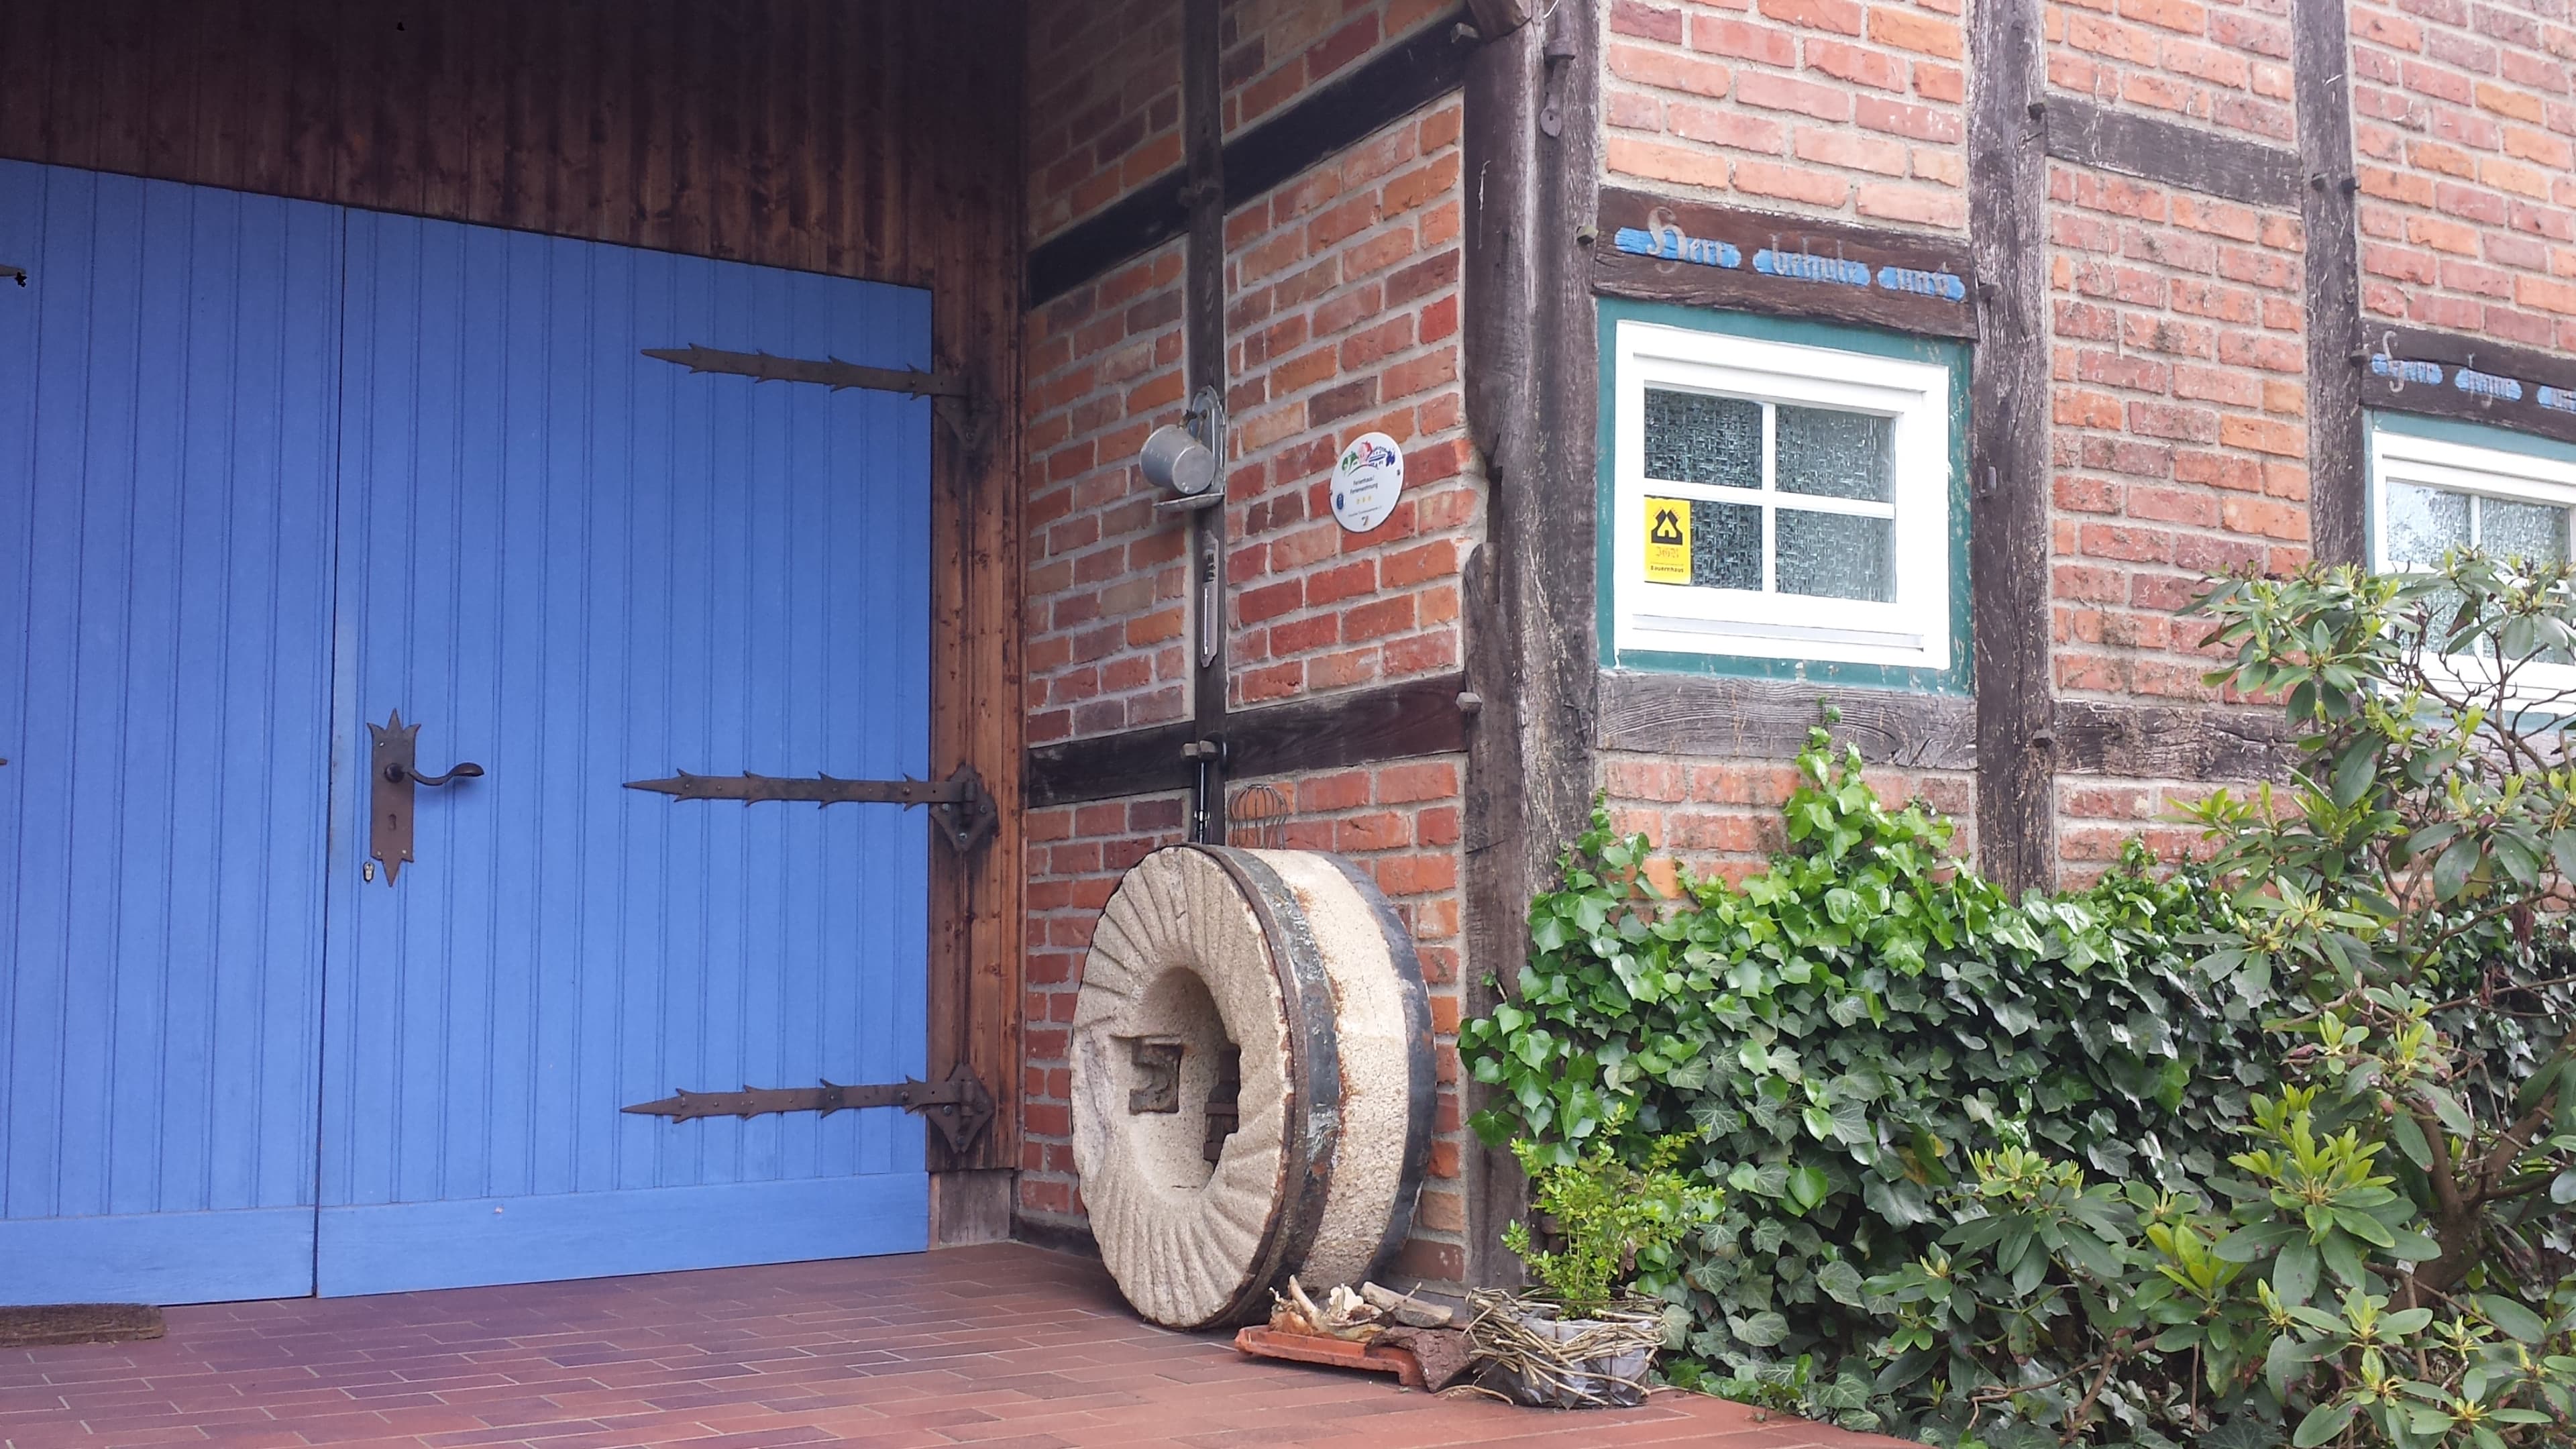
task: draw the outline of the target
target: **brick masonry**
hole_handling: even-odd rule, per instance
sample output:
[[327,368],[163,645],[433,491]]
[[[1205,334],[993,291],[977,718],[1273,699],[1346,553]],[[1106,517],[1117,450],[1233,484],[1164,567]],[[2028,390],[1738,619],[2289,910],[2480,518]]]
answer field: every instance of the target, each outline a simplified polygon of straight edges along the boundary
[[[1461,661],[1459,571],[1481,533],[1481,480],[1466,435],[1460,379],[1461,102],[1453,95],[1237,208],[1226,218],[1228,705],[1249,709],[1455,670]],[[1182,413],[1181,246],[1177,241],[1033,312],[1027,321],[1028,733],[1033,745],[1185,718],[1191,713],[1186,520],[1161,513],[1133,460],[1148,431]],[[1246,826],[1235,841],[1333,849],[1363,863],[1414,929],[1432,985],[1442,1087],[1432,1173],[1399,1274],[1454,1281],[1464,1267],[1455,1031],[1459,1008],[1461,760],[1436,759],[1262,781],[1285,805],[1271,830]],[[1092,929],[1120,872],[1152,849],[1184,838],[1185,801],[1167,795],[1031,812],[1028,824],[1029,918],[1020,1215],[1032,1223],[1071,1227],[1084,1216],[1070,1153],[1066,1034]],[[1240,0],[1219,13],[1227,129],[1255,125],[1454,8],[1425,0],[1338,4]],[[1344,531],[1330,513],[1329,477],[1340,450],[1370,430],[1392,436],[1406,453],[1406,495],[1390,517],[1366,534]],[[1067,28],[1062,62],[1032,55],[1039,74],[1076,65],[1096,30]],[[1077,189],[1114,168],[1098,154],[1056,175]],[[1038,222],[1094,204],[1087,191],[1078,204],[1050,195],[1032,207]],[[1129,126],[1122,134],[1149,148],[1158,132]],[[1132,77],[1122,95],[1160,94]]]
[[2481,335],[2541,348],[2576,349],[2576,94],[2571,94],[2571,65],[2576,63],[2576,29],[2564,0],[2487,3],[2475,0],[2353,0],[2349,7],[2365,316]]
[[1850,217],[1875,222],[1955,230],[1966,227],[1963,35],[1959,0],[1742,0],[1608,1],[1603,156],[1610,176],[1681,194],[1763,209]]
[[[1460,113],[1453,98],[1387,129],[1226,218],[1230,705],[1251,709],[1457,668],[1461,566],[1482,535],[1483,478],[1460,415]],[[2178,610],[2215,570],[2294,568],[2309,550],[2304,288],[2311,247],[2294,209],[2267,210],[2052,160],[2046,176],[2051,670],[2058,695],[2091,701],[2253,708],[2200,682],[2210,658]],[[1966,58],[1958,0],[1600,0],[1604,182],[1743,208],[1956,237],[1966,227]],[[2576,348],[2576,34],[2565,0],[2356,0],[2349,6],[2365,315],[2560,349]],[[1179,250],[1175,244],[1029,316],[1029,733],[1039,743],[1186,717],[1189,617],[1179,527],[1155,515],[1131,460],[1146,430],[1179,414]],[[2048,0],[2040,6],[2045,83],[2051,92],[2245,144],[2294,145],[2289,0]],[[1456,760],[1266,781],[1285,803],[1280,841],[1339,850],[1365,862],[1415,925],[1441,1004],[1444,1146],[1407,1266],[1437,1278],[1461,1262],[1452,1047],[1461,959]],[[1036,813],[1031,822],[1029,1145],[1020,1209],[1034,1221],[1078,1223],[1081,1203],[1064,1150],[1062,1036],[1092,919],[1123,864],[1180,833],[1180,801],[1162,797]],[[1073,101],[1032,121],[1032,236],[1096,209],[1158,157],[1178,64],[1141,10],[1121,24],[1053,23],[1032,63]],[[1227,133],[1258,124],[1449,10],[1426,0],[1235,0],[1220,12]],[[1741,876],[1776,847],[1787,761],[1609,754],[1598,775],[1616,819],[1692,869]],[[2174,811],[2219,782],[2065,776],[2055,785],[2061,878],[2082,881],[2140,836],[2169,859],[2197,845]],[[1395,435],[1408,450],[1407,502],[1380,531],[1348,535],[1331,522],[1324,480],[1336,451],[1369,428]],[[1975,839],[1969,775],[1889,769],[1871,776],[1890,800],[1919,798],[1958,819],[1963,853]],[[1122,28],[1140,41],[1093,80],[1051,79]]]

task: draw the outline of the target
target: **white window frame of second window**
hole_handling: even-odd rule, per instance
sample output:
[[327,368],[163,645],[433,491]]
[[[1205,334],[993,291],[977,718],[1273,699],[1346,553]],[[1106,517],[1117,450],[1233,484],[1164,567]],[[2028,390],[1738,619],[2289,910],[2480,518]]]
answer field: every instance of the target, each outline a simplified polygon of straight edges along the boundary
[[[1951,368],[1935,364],[1620,319],[1615,331],[1613,644],[1617,650],[1865,664],[1937,671],[1949,669],[1952,658],[1950,576]],[[1645,576],[1645,500],[1648,496],[1741,504],[1756,501],[1745,489],[1646,477],[1645,397],[1649,388],[1866,413],[1891,418],[1892,508],[1894,523],[1893,600],[1877,602],[1649,582]],[[1768,514],[1780,505],[1832,511],[1865,511],[1808,495],[1785,497],[1767,486],[1757,496]]]
[[[2404,423],[2374,418],[2369,434],[2370,474],[2370,544],[2372,569],[2382,573],[2427,572],[2429,565],[2396,561],[2389,554],[2390,484],[2408,484],[2508,502],[2539,503],[2569,509],[2576,524],[2576,460],[2511,447],[2491,446],[2425,435]],[[2522,703],[2563,705],[2576,694],[2576,666],[2534,662],[2516,669],[2514,694]],[[2449,661],[2464,683],[2492,678],[2487,661],[2465,654]],[[2472,511],[2472,542],[2478,537]],[[2458,433],[2473,424],[2443,430]]]

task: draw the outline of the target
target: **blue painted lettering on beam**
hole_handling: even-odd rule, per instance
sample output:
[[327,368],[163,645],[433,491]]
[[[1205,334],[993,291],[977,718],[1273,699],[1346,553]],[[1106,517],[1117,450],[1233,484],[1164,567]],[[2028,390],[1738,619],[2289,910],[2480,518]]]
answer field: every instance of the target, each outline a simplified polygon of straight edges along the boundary
[[1618,250],[1634,254],[1730,269],[1741,266],[1741,252],[1735,245],[1723,241],[1688,236],[1675,227],[1664,227],[1659,232],[1638,228],[1621,228],[1615,233],[1614,244]]
[[2454,373],[2454,386],[2461,391],[2489,398],[2513,401],[2520,401],[2523,395],[2522,384],[2516,379],[2459,368]]
[[2536,400],[2540,406],[2558,411],[2576,413],[2576,393],[2549,385],[2542,385],[2537,388]]
[[2442,380],[2442,371],[2439,365],[2432,362],[2392,358],[2383,352],[2370,356],[2370,367],[2374,375],[2409,383],[2439,384]]
[[1757,272],[1791,279],[1867,287],[1871,284],[1870,271],[1865,264],[1845,259],[1768,249],[1756,253],[1753,264]]
[[1954,274],[1944,271],[1929,271],[1891,266],[1882,266],[1877,273],[1877,285],[1883,289],[1905,292],[1955,302],[1964,301],[1966,292],[1963,280]]

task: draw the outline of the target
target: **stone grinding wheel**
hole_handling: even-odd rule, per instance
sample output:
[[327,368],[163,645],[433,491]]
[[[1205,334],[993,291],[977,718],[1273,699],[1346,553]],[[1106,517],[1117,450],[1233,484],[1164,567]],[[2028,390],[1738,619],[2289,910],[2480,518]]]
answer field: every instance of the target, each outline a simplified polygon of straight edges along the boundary
[[1260,1319],[1292,1272],[1315,1288],[1363,1282],[1406,1238],[1431,1144],[1435,1072],[1428,1004],[1412,942],[1386,899],[1357,867],[1325,853],[1187,845],[1158,850],[1128,870],[1105,907],[1087,958],[1072,1030],[1072,1147],[1093,1234],[1121,1290],[1144,1317],[1173,1328],[1196,1329]]

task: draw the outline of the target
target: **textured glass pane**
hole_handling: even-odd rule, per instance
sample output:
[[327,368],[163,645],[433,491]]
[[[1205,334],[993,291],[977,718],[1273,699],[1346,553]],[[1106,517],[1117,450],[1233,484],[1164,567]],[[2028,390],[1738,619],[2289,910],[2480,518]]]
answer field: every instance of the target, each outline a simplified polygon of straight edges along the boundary
[[2387,555],[2392,564],[2436,564],[2447,549],[2469,544],[2468,501],[2466,495],[2394,482],[2386,490],[2388,518],[2386,525]]
[[1892,502],[1891,418],[1784,405],[1777,407],[1777,488],[1784,492],[1879,502]]
[[1652,479],[1744,488],[1761,487],[1762,407],[1756,402],[1650,389],[1645,394],[1646,475]]
[[1893,601],[1893,520],[1783,509],[1776,515],[1777,551],[1776,577],[1778,592],[1881,602]]
[[2484,499],[2478,500],[2480,544],[2490,553],[2507,558],[2521,557],[2534,562],[2562,562],[2566,557],[2567,509],[2550,505]]
[[1692,504],[1691,539],[1692,583],[1696,586],[1759,591],[1762,586],[1761,545],[1761,509],[1752,506],[1696,501]]

